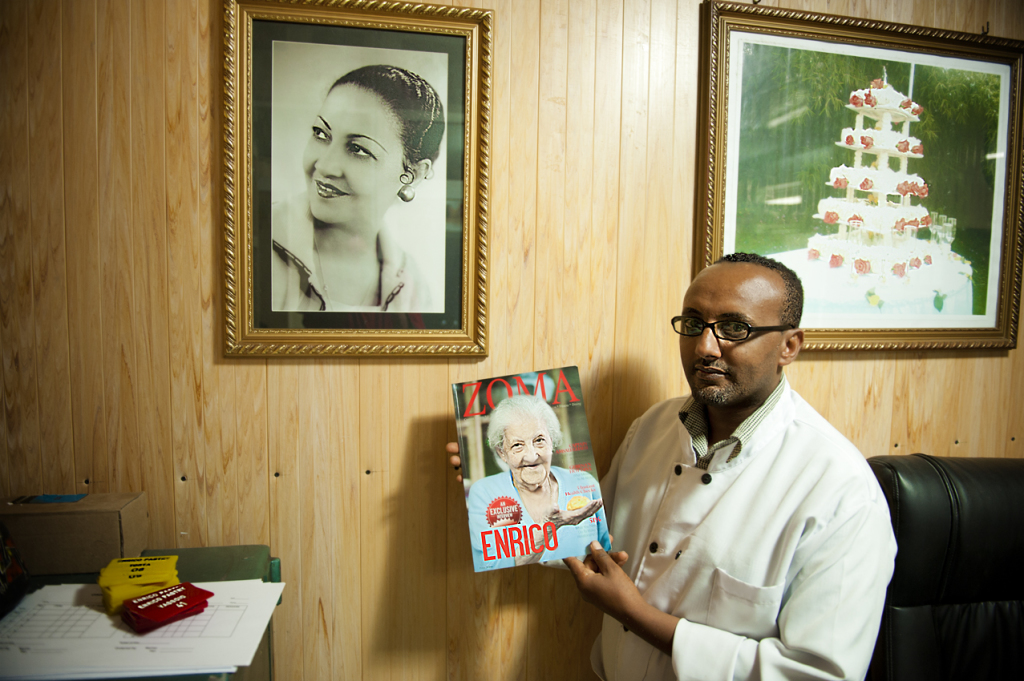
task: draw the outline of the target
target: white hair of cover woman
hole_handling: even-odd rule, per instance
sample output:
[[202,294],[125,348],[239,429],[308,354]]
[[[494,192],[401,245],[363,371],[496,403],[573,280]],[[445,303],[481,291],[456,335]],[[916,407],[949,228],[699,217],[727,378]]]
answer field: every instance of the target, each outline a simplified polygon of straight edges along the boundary
[[554,411],[543,398],[533,395],[515,395],[500,402],[490,415],[488,431],[488,444],[495,453],[503,448],[505,431],[509,425],[533,418],[538,419],[547,428],[553,448],[557,448],[561,444],[562,438],[562,432],[560,423]]

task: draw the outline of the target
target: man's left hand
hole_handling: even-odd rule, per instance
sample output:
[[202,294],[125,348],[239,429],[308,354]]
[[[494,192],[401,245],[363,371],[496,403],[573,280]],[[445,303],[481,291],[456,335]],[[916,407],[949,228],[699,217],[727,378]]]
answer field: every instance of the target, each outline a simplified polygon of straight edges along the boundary
[[625,563],[628,555],[624,552],[607,553],[596,540],[590,544],[591,552],[583,562],[571,557],[563,561],[572,574],[584,600],[594,605],[607,614],[620,621],[624,621],[631,609],[646,604],[637,588],[620,566]]
[[674,632],[679,618],[663,612],[646,602],[633,582],[621,567],[627,557],[625,552],[606,553],[599,542],[595,541],[590,544],[591,554],[582,562],[575,558],[567,558],[563,561],[572,574],[584,600],[592,604],[621,623],[638,636],[666,654],[671,655]]

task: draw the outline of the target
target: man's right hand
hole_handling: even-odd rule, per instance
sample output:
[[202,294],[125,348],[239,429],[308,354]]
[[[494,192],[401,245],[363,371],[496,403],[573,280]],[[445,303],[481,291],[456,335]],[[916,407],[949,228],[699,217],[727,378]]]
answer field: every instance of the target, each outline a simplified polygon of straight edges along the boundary
[[463,477],[458,471],[461,471],[461,460],[458,454],[459,451],[458,442],[450,442],[446,444],[446,450],[450,455],[449,461],[455,471],[457,471],[456,480],[460,483],[463,481]]

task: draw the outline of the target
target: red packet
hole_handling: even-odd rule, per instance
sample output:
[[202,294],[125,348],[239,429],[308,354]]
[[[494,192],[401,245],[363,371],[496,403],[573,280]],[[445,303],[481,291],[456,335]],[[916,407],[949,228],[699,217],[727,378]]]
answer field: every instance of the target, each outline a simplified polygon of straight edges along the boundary
[[122,619],[136,631],[141,633],[199,613],[205,610],[208,599],[213,593],[186,582],[126,601],[122,613]]

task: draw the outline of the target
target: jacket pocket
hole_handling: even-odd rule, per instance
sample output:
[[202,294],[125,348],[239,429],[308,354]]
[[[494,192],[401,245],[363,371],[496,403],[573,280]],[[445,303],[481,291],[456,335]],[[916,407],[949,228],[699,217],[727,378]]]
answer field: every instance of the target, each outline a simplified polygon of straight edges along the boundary
[[720,568],[716,568],[713,577],[713,586],[709,607],[708,624],[713,627],[758,640],[778,635],[777,619],[785,586],[784,583],[766,587],[749,584],[730,575]]

